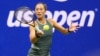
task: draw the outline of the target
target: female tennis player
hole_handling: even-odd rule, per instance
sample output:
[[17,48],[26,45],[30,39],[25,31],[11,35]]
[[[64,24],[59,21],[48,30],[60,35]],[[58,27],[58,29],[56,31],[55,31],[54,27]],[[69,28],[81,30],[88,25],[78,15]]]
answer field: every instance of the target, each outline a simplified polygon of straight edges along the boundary
[[[37,17],[37,20],[35,21],[35,25],[39,27],[41,31],[40,32],[36,32],[34,27],[30,26],[29,28],[30,32],[29,37],[30,35],[30,40],[32,44],[30,50],[29,48],[28,56],[49,56],[49,52],[52,39],[52,34],[53,32],[52,31],[53,27],[61,32],[65,34],[68,34],[69,32],[73,32],[77,30],[78,28],[78,26],[74,25],[71,24],[69,27],[70,28],[65,28],[60,25],[55,21],[52,19],[48,19],[50,18],[46,19],[45,17],[45,13],[47,8],[46,5],[47,4],[41,3],[37,3],[35,7],[35,13]],[[37,37],[38,34],[39,37]]]

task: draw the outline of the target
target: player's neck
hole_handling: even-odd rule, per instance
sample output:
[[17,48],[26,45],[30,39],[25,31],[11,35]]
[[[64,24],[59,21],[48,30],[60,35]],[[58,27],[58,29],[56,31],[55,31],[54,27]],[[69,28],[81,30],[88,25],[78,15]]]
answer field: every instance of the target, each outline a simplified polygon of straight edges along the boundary
[[41,24],[46,24],[46,19],[44,18],[40,18],[42,19],[38,19],[38,22]]

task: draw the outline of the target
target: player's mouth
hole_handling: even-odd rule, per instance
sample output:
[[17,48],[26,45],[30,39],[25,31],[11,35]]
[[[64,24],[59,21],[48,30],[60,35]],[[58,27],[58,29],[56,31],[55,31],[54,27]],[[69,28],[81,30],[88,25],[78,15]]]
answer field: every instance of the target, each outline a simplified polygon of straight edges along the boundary
[[43,14],[37,14],[37,16],[41,16]]

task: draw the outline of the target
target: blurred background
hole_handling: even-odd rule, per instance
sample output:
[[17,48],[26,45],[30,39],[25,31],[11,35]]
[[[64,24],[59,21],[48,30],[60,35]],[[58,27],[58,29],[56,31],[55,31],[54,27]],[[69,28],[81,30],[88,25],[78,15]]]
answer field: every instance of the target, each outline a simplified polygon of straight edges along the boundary
[[61,25],[66,28],[69,26],[70,22],[72,22],[79,25],[81,27],[76,33],[72,33],[68,34],[65,35],[61,33],[57,30],[54,30],[53,35],[51,50],[51,56],[100,56],[100,23],[100,9],[99,0],[0,0],[0,56],[27,56],[27,53],[29,49],[31,44],[29,38],[29,31],[28,26],[22,24],[16,21],[14,17],[14,11],[19,7],[23,6],[27,6],[34,10],[35,4],[39,2],[43,2],[47,4],[47,10],[46,14],[47,18],[52,18],[56,21]]

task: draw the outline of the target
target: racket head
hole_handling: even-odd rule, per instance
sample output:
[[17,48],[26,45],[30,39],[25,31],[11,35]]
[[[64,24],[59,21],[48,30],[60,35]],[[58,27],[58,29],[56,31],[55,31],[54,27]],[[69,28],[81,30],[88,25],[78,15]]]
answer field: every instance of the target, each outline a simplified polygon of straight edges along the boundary
[[28,24],[34,21],[33,18],[34,14],[32,10],[28,7],[27,6],[23,6],[18,8],[17,9],[14,14],[15,17],[17,21],[20,21],[18,22],[23,23]]

